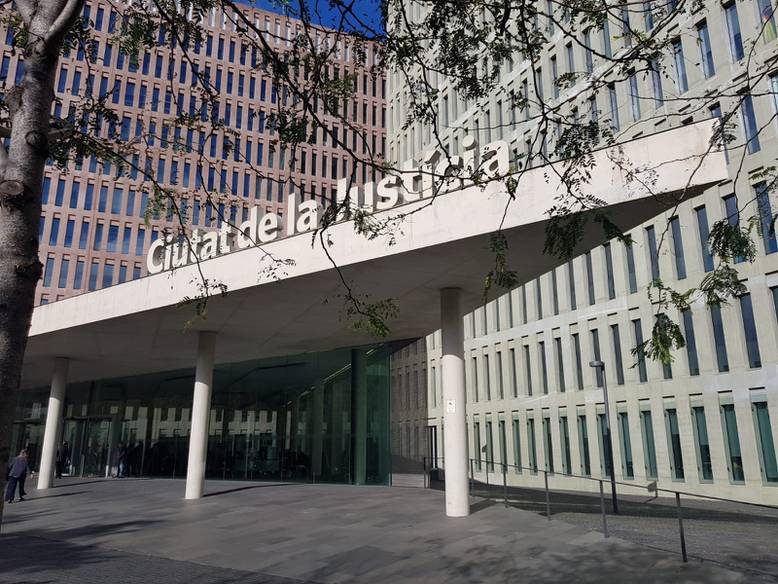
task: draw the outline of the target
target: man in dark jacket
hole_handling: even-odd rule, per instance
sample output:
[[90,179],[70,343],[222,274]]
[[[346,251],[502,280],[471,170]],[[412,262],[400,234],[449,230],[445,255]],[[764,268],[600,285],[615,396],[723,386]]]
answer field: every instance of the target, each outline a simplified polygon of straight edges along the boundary
[[23,502],[23,487],[21,483],[26,476],[28,471],[28,456],[27,451],[23,448],[18,456],[14,458],[9,468],[8,475],[8,479],[5,496],[5,501],[10,504],[14,501],[17,485],[20,485],[20,493],[19,500]]

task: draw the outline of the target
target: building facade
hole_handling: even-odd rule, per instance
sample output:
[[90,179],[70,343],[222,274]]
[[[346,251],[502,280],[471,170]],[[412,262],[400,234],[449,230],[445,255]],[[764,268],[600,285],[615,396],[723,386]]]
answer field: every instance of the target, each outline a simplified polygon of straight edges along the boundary
[[[355,74],[355,96],[346,106],[352,129],[347,128],[319,104],[319,114],[330,131],[319,128],[315,145],[305,144],[294,153],[280,146],[270,118],[274,110],[291,99],[288,89],[275,83],[261,59],[226,17],[212,10],[203,24],[204,41],[184,52],[161,32],[157,48],[132,60],[111,43],[121,17],[116,5],[92,1],[85,4],[83,14],[96,36],[95,62],[88,66],[82,49],[62,58],[56,81],[55,118],[63,119],[87,96],[110,95],[109,104],[120,120],[116,129],[122,141],[135,141],[138,145],[130,167],[122,172],[91,157],[70,166],[67,173],[48,167],[44,183],[40,236],[40,255],[45,271],[36,293],[36,306],[146,275],[145,253],[162,232],[179,232],[179,218],[151,208],[148,182],[137,169],[143,169],[163,187],[176,189],[181,197],[178,203],[190,227],[220,226],[223,218],[243,222],[251,206],[283,214],[290,191],[296,191],[302,199],[333,200],[337,179],[352,177],[358,182],[375,179],[375,171],[368,163],[355,162],[344,144],[358,156],[375,153],[379,159],[385,142],[384,79],[372,72],[376,51],[368,44],[365,64],[358,62],[350,44],[340,39],[331,59],[331,75]],[[246,7],[245,11],[279,53],[289,49],[303,25],[282,15]],[[13,30],[5,29],[0,82],[9,87],[23,75],[23,61],[13,49]],[[204,108],[195,78],[201,73],[223,97],[217,113]],[[176,116],[186,113],[203,116],[204,130],[198,131],[175,125]],[[225,123],[223,128],[207,122],[217,118]],[[321,42],[325,48],[329,39],[322,29]]]
[[[609,122],[619,141],[721,115],[721,108],[740,101],[734,141],[727,153],[730,179],[631,232],[632,247],[613,240],[504,295],[465,317],[469,440],[475,478],[483,480],[507,463],[509,484],[543,486],[543,470],[555,471],[551,484],[558,488],[597,490],[598,482],[589,479],[607,476],[603,384],[607,382],[610,396],[616,479],[641,489],[653,482],[664,488],[773,504],[778,502],[776,447],[778,433],[778,245],[769,221],[777,205],[764,180],[750,175],[774,164],[778,145],[778,71],[772,63],[778,46],[773,6],[765,1],[710,3],[681,15],[673,31],[673,58],[660,75],[630,75],[592,94],[583,80],[564,90],[554,83],[564,73],[602,74],[604,65],[587,47],[615,57],[628,49],[629,38],[612,18],[602,30],[585,33],[579,44],[548,28],[551,39],[537,63],[506,61],[499,89],[484,103],[466,103],[439,77],[431,77],[440,91],[438,130],[444,145],[454,152],[468,133],[483,141],[501,139],[509,142],[515,164],[533,165],[538,99],[572,117]],[[735,222],[739,213],[761,216],[764,230],[757,234],[757,260],[735,264],[748,292],[717,309],[696,301],[689,310],[673,315],[687,338],[686,348],[674,352],[672,365],[637,363],[631,349],[650,337],[655,316],[646,288],[657,277],[679,291],[698,284],[714,267],[707,243],[710,227],[723,217]],[[416,456],[442,457],[444,409],[440,376],[440,335],[428,335],[423,407],[393,421],[421,439],[406,450]],[[390,80],[388,157],[394,160],[417,158],[434,145],[430,126],[402,127],[408,96],[399,76]],[[509,93],[526,96],[535,82],[537,91],[527,112],[512,108]],[[747,59],[762,73],[748,88],[744,83]],[[650,18],[630,10],[634,28],[651,28]],[[605,379],[588,365],[595,359],[605,362]],[[521,261],[516,250],[509,250],[509,262]]]

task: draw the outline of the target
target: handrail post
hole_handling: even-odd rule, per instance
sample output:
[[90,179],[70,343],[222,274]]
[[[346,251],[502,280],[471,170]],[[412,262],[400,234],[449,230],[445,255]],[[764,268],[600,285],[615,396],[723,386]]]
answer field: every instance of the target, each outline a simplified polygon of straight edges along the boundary
[[681,502],[680,493],[676,491],[676,503],[678,516],[679,528],[680,541],[681,545],[681,550],[683,562],[688,562],[688,558],[687,553],[685,537],[683,523]]
[[548,482],[548,471],[544,470],[545,497],[546,513],[547,517],[549,521],[551,520],[550,513],[550,500]]
[[508,505],[507,484],[507,464],[503,462],[502,467],[503,480],[504,500],[504,505],[507,509]]
[[603,481],[599,480],[600,499],[604,538],[608,538],[607,518],[605,506],[604,490],[603,485]]

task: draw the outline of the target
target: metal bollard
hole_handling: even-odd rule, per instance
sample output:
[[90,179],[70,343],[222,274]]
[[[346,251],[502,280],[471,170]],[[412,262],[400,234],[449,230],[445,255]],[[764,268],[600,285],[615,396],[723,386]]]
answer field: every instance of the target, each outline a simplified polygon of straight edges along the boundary
[[602,480],[599,480],[600,499],[601,505],[601,511],[604,537],[608,539],[607,518],[605,504],[603,484]]
[[551,520],[550,513],[550,499],[548,483],[548,471],[544,471],[545,494],[546,514],[549,521]]
[[507,465],[503,463],[502,468],[503,479],[504,501],[504,505],[507,509],[508,505],[507,482]]
[[676,491],[676,502],[678,515],[680,540],[681,546],[681,550],[683,562],[688,562],[688,558],[687,554],[685,537],[683,525],[682,511],[681,504],[680,493]]

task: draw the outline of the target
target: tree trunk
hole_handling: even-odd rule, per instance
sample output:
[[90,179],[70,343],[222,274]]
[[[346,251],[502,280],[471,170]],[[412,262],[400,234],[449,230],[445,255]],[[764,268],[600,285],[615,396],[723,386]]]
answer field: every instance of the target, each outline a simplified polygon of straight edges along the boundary
[[[42,272],[42,265],[38,256],[42,185],[49,148],[50,114],[54,97],[54,82],[64,35],[81,9],[83,1],[40,0],[33,6],[22,0],[18,3],[23,20],[29,14],[28,28],[31,42],[25,51],[25,74],[20,84],[9,91],[6,97],[11,125],[10,143],[7,152],[3,149],[0,155],[0,491],[5,495],[6,472],[10,453],[13,419],[19,395],[23,361],[34,303],[35,289]],[[5,496],[0,507],[1,522]]]

